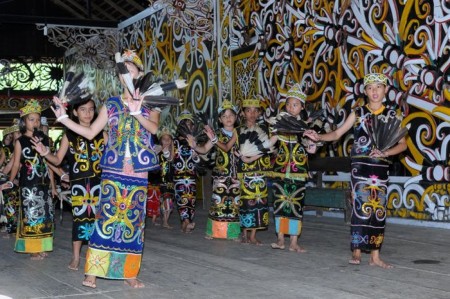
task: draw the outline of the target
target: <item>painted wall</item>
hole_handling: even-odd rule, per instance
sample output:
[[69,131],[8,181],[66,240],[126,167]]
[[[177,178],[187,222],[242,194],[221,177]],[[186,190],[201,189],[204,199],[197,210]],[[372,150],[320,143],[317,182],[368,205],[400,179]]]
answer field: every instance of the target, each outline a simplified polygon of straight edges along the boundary
[[[190,87],[178,95],[184,100],[184,107],[166,111],[164,122],[169,123],[180,110],[186,108],[195,112],[201,111],[213,115],[221,102],[226,98],[237,102],[247,97],[259,97],[264,103],[266,117],[276,112],[278,105],[284,101],[283,95],[294,82],[301,82],[308,97],[308,102],[317,109],[323,109],[335,126],[342,124],[354,106],[364,103],[362,79],[367,72],[383,72],[389,77],[389,87],[385,104],[397,107],[404,114],[404,125],[409,125],[408,151],[401,159],[400,173],[406,174],[407,178],[391,184],[389,191],[389,215],[409,218],[448,221],[450,208],[449,198],[450,176],[448,143],[450,139],[449,79],[450,55],[449,31],[450,3],[444,0],[425,1],[373,0],[332,1],[276,0],[255,1],[251,0],[207,1],[179,0],[171,1],[159,0],[150,2],[153,13],[121,29],[120,48],[138,49],[146,67],[164,80],[186,78]],[[351,133],[341,139],[340,144],[324,147],[322,155],[347,156],[353,138]]]

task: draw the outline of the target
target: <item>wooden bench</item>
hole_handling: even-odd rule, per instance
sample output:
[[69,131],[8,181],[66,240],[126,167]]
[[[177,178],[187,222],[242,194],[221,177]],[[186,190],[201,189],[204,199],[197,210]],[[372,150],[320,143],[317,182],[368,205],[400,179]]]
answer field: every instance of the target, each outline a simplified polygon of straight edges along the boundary
[[[317,176],[316,187],[307,187],[304,205],[307,207],[329,208],[342,209],[344,212],[344,218],[346,223],[350,223],[351,211],[351,192],[349,188],[335,188],[321,187],[324,181],[324,172],[350,172],[350,159],[345,157],[329,157],[325,158],[316,158],[309,161],[309,171],[315,171]],[[323,211],[319,209],[318,214],[319,214]]]
[[[309,206],[323,208],[328,208],[343,209],[345,222],[348,223],[350,222],[351,212],[351,191],[346,188],[316,188],[318,187],[310,188],[308,187],[306,190],[306,195],[304,203],[305,206]],[[318,213],[320,216],[321,212]]]

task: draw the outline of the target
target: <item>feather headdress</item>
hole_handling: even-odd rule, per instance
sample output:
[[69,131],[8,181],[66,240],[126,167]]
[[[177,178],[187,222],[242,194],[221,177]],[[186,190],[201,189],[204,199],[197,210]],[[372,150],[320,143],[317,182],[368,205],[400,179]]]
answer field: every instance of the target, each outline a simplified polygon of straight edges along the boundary
[[165,83],[162,81],[154,81],[151,73],[148,73],[143,76],[139,77],[134,83],[135,90],[139,90],[139,94],[144,97],[143,105],[150,107],[164,107],[169,105],[173,105],[177,106],[182,104],[182,100],[174,97],[165,96],[165,92],[177,89],[182,89],[187,87],[186,81],[183,79],[178,79],[172,82]]
[[59,94],[59,97],[63,103],[73,105],[81,102],[92,97],[92,93],[89,90],[89,80],[84,77],[84,73],[75,74],[75,67],[71,66],[66,75],[65,81],[61,90]]
[[182,79],[178,79],[173,82],[165,83],[161,81],[154,82],[151,72],[133,80],[125,64],[125,61],[130,61],[124,59],[124,55],[116,52],[115,57],[116,65],[120,75],[121,75],[127,88],[131,95],[135,96],[135,91],[139,89],[139,95],[144,98],[143,105],[149,107],[164,107],[168,105],[181,105],[181,100],[173,97],[165,96],[165,92],[176,89],[181,89],[187,87],[186,81]]
[[407,135],[408,129],[407,127],[401,127],[401,119],[394,115],[372,115],[366,127],[370,138],[372,142],[376,148],[383,152],[396,145],[400,139]]

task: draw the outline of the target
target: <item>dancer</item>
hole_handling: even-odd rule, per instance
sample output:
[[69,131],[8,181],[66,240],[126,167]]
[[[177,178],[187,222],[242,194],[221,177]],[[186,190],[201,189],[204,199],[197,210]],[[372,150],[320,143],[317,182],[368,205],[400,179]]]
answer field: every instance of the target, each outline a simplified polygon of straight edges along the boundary
[[[2,189],[8,189],[14,186],[13,182],[19,172],[20,204],[20,209],[15,246],[15,251],[22,253],[31,253],[31,260],[41,260],[49,255],[46,253],[53,250],[53,217],[54,213],[51,190],[56,187],[52,184],[53,172],[49,170],[45,161],[36,151],[31,141],[33,139],[49,147],[49,141],[47,135],[36,133],[35,132],[40,126],[41,105],[35,100],[30,100],[20,111],[21,120],[19,125],[22,135],[16,142],[14,147],[13,162],[8,182],[2,185]],[[49,187],[51,183],[51,189]]]
[[206,154],[215,144],[215,163],[212,171],[213,191],[206,228],[206,239],[223,239],[238,240],[241,232],[239,216],[240,186],[239,180],[237,177],[237,159],[234,153],[237,137],[235,126],[239,109],[226,99],[218,109],[218,121],[221,128],[215,133],[209,126],[205,127],[205,131],[210,139],[204,146],[198,146],[193,138],[188,139],[190,144],[199,154]]
[[[19,180],[18,182],[17,177],[13,182],[13,188],[3,191],[4,205],[4,211],[6,219],[6,234],[5,238],[9,238],[11,235],[16,233],[17,223],[18,219],[19,203],[19,190],[18,186]],[[11,170],[13,162],[14,145],[18,139],[21,135],[19,127],[19,119],[13,119],[13,125],[3,131],[4,136],[9,137],[4,139],[5,142],[3,146],[3,150],[5,154],[5,159],[3,164],[1,168],[4,175],[8,175]]]
[[[240,187],[241,191],[239,205],[240,222],[242,230],[242,243],[247,243],[257,245],[263,245],[256,237],[256,230],[268,229],[269,219],[268,194],[268,188],[266,180],[266,175],[271,169],[270,155],[262,154],[250,156],[246,156],[236,152],[239,157],[238,166],[238,177],[240,180]],[[248,141],[247,137],[254,133],[267,135],[267,126],[256,123],[261,113],[260,102],[258,99],[246,99],[242,101],[242,111],[244,118],[244,123],[237,128],[237,147],[240,148]]]
[[[68,129],[61,139],[59,148],[55,155],[51,153],[47,154],[47,149],[40,144],[35,144],[36,150],[42,155],[46,153],[45,158],[55,166],[59,166],[63,160],[67,159],[69,170],[68,176],[70,180],[72,211],[72,257],[70,262],[68,268],[77,272],[79,266],[81,249],[83,242],[88,242],[92,232],[98,201],[100,194],[100,161],[105,145],[107,138],[103,130],[92,139],[90,140]],[[95,118],[96,105],[92,99],[87,99],[73,105],[71,119],[82,126],[88,128],[92,123]]]
[[161,201],[160,205],[161,205],[162,218],[163,222],[162,226],[163,228],[172,229],[172,226],[169,225],[169,219],[170,215],[173,210],[174,206],[175,190],[174,192],[173,169],[173,159],[174,153],[173,138],[173,134],[168,128],[162,127],[158,133],[158,136],[162,149],[159,155],[161,181],[160,187],[161,197],[160,196]]
[[[351,221],[351,243],[352,257],[348,263],[357,265],[361,264],[361,251],[370,251],[370,265],[385,268],[394,267],[380,258],[380,251],[384,238],[386,215],[388,172],[390,161],[390,157],[398,154],[406,150],[407,146],[404,136],[394,146],[384,150],[377,148],[369,133],[375,118],[385,122],[395,121],[401,118],[395,110],[388,108],[384,105],[387,81],[387,77],[383,74],[373,73],[364,76],[364,92],[368,100],[367,104],[353,110],[341,127],[334,131],[326,134],[318,134],[314,131],[306,131],[304,135],[316,141],[333,141],[338,139],[353,126],[354,132],[354,141],[351,151],[351,173],[352,199],[353,207]],[[386,140],[386,136],[379,138]]]
[[[145,286],[137,277],[140,269],[143,247],[145,219],[145,203],[147,199],[148,172],[159,167],[157,157],[154,151],[154,143],[151,135],[156,133],[158,126],[160,109],[153,109],[141,108],[143,99],[137,92],[131,95],[124,80],[126,76],[122,71],[119,78],[124,87],[122,95],[109,98],[99,112],[97,119],[88,127],[82,126],[68,119],[63,103],[57,96],[53,99],[56,106],[54,110],[57,120],[74,132],[90,139],[96,137],[108,124],[108,140],[100,164],[102,169],[101,182],[101,193],[92,235],[90,239],[86,257],[84,287],[96,288],[96,277],[115,279],[123,279],[126,284],[134,288],[141,288]],[[134,51],[126,50],[121,57],[132,79],[136,79],[143,75],[143,63]]]
[[187,137],[182,131],[187,131],[192,132],[194,128],[193,117],[191,113],[185,110],[181,113],[177,119],[177,137],[174,141],[174,154],[172,163],[173,169],[173,177],[175,193],[175,197],[181,222],[181,231],[185,233],[190,233],[195,227],[194,216],[195,218],[195,206],[197,190],[196,189],[196,182],[197,178],[196,165],[200,159],[194,149],[191,148],[188,142]]
[[[305,184],[308,177],[308,152],[310,153],[303,140],[300,134],[290,131],[274,132],[270,140],[273,145],[278,141],[278,151],[274,162],[272,174],[272,189],[274,201],[273,205],[277,238],[277,242],[270,245],[274,249],[285,249],[284,240],[285,235],[290,235],[290,240],[289,250],[295,252],[306,252],[306,250],[298,245],[298,239],[302,232],[303,214],[303,210],[305,194]],[[297,83],[292,86],[287,94],[285,108],[286,112],[279,113],[279,117],[292,118],[296,121],[301,122],[300,115],[304,108],[307,95],[302,92],[301,85]],[[305,122],[303,126],[298,126],[296,130],[307,127]]]

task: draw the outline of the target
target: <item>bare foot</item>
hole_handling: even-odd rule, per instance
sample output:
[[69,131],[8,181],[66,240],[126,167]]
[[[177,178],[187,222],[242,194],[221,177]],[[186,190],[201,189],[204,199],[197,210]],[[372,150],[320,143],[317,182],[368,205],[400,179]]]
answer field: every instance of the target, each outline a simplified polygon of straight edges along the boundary
[[289,247],[289,251],[294,252],[300,253],[304,253],[308,251],[302,247],[301,247],[297,245],[293,246],[291,246]]
[[271,243],[271,248],[274,249],[278,249],[283,250],[285,249],[285,245],[283,244],[275,243]]
[[242,235],[241,239],[241,243],[244,244],[248,244],[249,242],[249,241],[246,235]]
[[352,254],[352,258],[348,261],[349,264],[356,265],[360,265],[361,261],[361,257],[360,255]]
[[79,261],[80,260],[72,259],[69,265],[68,266],[69,269],[74,271],[78,271]]
[[33,253],[35,254],[31,254],[30,257],[31,260],[42,260],[45,258],[38,253]]
[[44,252],[39,253],[40,256],[44,258],[47,257],[48,257],[48,253]]
[[95,289],[96,287],[96,278],[95,276],[91,276],[89,275],[83,280],[82,285],[84,286]]
[[137,279],[127,279],[123,281],[125,282],[124,283],[129,286],[133,288],[144,288],[145,286],[146,285],[139,280]]
[[173,229],[173,227],[168,224],[163,224],[162,227],[168,229]]
[[384,269],[392,269],[394,266],[383,261],[384,260],[378,259],[374,260],[376,259],[371,258],[369,262],[369,265],[372,266],[376,266],[380,267]]
[[255,239],[250,239],[249,242],[250,244],[259,246],[263,245],[259,240]]

